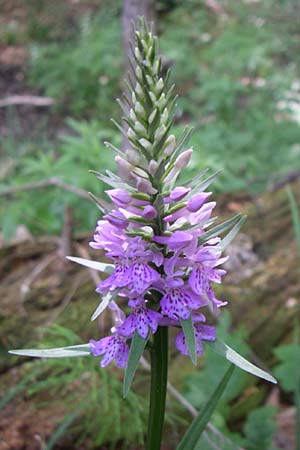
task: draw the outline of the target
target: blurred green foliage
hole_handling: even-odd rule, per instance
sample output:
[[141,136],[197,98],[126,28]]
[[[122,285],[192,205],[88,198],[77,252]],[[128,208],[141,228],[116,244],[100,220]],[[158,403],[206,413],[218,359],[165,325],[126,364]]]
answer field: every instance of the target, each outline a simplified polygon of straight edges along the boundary
[[[290,171],[299,167],[300,153],[299,130],[300,100],[298,23],[300,19],[300,4],[296,0],[253,2],[233,2],[226,0],[219,3],[220,11],[210,7],[203,1],[191,0],[187,2],[160,1],[158,5],[158,30],[164,63],[172,68],[172,78],[179,96],[176,118],[175,133],[179,134],[186,122],[195,126],[190,144],[196,149],[187,177],[203,168],[222,169],[222,173],[213,185],[214,191],[263,191]],[[30,54],[24,81],[42,94],[54,97],[56,104],[51,113],[62,122],[68,117],[74,117],[68,130],[71,137],[49,139],[47,132],[38,139],[28,135],[28,131],[16,138],[14,130],[2,139],[2,152],[14,160],[13,168],[7,176],[0,178],[0,189],[54,176],[78,187],[101,194],[104,188],[86,171],[93,169],[102,171],[111,166],[112,155],[103,149],[103,139],[110,139],[119,144],[120,138],[110,122],[111,117],[119,118],[120,112],[115,100],[122,90],[123,64],[120,15],[121,3],[105,1],[93,6],[94,10],[72,16],[72,10],[59,2],[52,5],[30,0],[27,13],[27,29],[8,24],[1,34],[4,39],[6,30],[20,44],[19,31]],[[62,221],[62,211],[67,203],[73,207],[76,220],[75,229],[91,229],[99,212],[82,199],[75,199],[72,194],[49,188],[44,190],[40,197],[35,190],[10,198],[1,215],[1,224],[7,237],[19,223],[24,223],[35,233],[60,233]]]

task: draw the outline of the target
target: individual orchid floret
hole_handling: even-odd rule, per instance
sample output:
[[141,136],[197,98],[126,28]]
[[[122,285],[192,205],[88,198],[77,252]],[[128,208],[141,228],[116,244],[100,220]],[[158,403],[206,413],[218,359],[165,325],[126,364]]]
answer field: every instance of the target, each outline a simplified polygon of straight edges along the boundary
[[100,356],[104,355],[100,363],[101,367],[104,367],[111,363],[114,359],[117,366],[121,368],[126,368],[129,352],[129,348],[126,342],[126,338],[120,335],[116,334],[111,336],[105,337],[98,341],[90,340],[90,349],[93,356]]
[[121,335],[126,336],[132,336],[136,330],[140,336],[145,340],[149,333],[149,328],[154,333],[156,332],[158,325],[159,321],[163,316],[159,313],[146,307],[144,298],[140,297],[141,298],[132,299],[129,301],[129,305],[132,309],[131,312],[122,325],[119,327],[118,331]]

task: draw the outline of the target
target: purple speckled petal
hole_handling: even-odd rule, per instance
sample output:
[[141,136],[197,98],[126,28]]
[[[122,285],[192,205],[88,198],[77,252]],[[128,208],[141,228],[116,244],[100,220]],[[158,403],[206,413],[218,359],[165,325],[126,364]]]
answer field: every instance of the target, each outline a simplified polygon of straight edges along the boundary
[[167,293],[163,296],[160,302],[161,308],[164,313],[171,318],[175,319],[179,318],[186,319],[189,317],[190,313],[188,306],[188,300],[184,292],[179,288],[174,288]]
[[119,368],[125,368],[127,364],[129,353],[129,348],[128,346],[125,342],[120,345],[118,353],[115,358],[116,364]]
[[157,271],[146,264],[140,263],[135,263],[131,266],[129,275],[130,281],[130,288],[139,294],[141,294],[148,289],[152,282],[158,280],[160,276]]
[[205,272],[200,266],[196,266],[192,271],[189,276],[188,283],[193,292],[199,295],[205,295],[209,287],[207,276]]
[[196,324],[194,325],[195,329],[195,333],[196,337],[199,336],[200,336],[201,339],[205,340],[214,341],[216,338],[216,328],[213,326]]

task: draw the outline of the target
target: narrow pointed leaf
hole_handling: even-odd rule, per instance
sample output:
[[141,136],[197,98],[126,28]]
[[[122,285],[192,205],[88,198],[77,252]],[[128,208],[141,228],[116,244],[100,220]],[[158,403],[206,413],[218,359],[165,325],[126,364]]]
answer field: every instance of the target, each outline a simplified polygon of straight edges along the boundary
[[223,393],[234,370],[234,366],[231,365],[209,400],[196,418],[195,418],[185,434],[176,450],[191,450],[195,449],[203,431],[204,431],[206,426],[216,407],[219,400]]
[[144,339],[136,332],[135,333],[131,343],[129,356],[127,366],[125,372],[123,384],[123,394],[124,398],[127,397],[131,385],[136,371],[140,360],[148,340],[148,338]]
[[96,261],[88,260],[83,258],[67,256],[66,258],[71,261],[89,268],[102,272],[110,274],[114,272],[115,266],[112,264],[104,263]]
[[106,309],[110,302],[116,298],[120,290],[118,289],[115,290],[115,291],[107,293],[102,299],[92,316],[90,321],[94,321],[98,316],[102,314],[102,312]]
[[198,240],[198,245],[200,245],[206,242],[210,239],[214,237],[216,237],[223,233],[232,227],[233,227],[240,221],[243,216],[242,214],[237,214],[237,215],[229,219],[222,223],[217,225],[201,235],[200,236]]
[[46,358],[50,358],[71,357],[86,356],[90,355],[90,348],[89,344],[78,345],[74,346],[57,348],[47,349],[28,349],[10,350],[9,353],[20,356],[24,356]]
[[196,345],[195,332],[192,320],[192,318],[190,315],[189,319],[185,320],[181,319],[180,322],[182,327],[186,342],[189,353],[192,361],[195,366],[197,362],[196,347]]
[[217,340],[213,342],[206,342],[205,344],[212,348],[214,351],[241,369],[258,377],[266,380],[275,384],[277,384],[276,379],[270,374],[259,368],[247,360],[226,344],[220,340]]
[[195,186],[189,195],[190,196],[191,196],[199,192],[203,192],[219,175],[220,174],[220,170],[211,175],[206,179],[201,182],[200,184]]
[[227,235],[224,237],[218,245],[218,247],[220,247],[222,251],[229,245],[238,233],[240,229],[244,223],[247,217],[247,216],[243,215],[240,219]]

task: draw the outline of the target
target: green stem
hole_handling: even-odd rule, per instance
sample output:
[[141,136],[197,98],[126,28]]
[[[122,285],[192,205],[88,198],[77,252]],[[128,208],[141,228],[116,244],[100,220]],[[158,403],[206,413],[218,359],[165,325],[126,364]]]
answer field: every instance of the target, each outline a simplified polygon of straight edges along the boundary
[[167,385],[168,359],[168,327],[158,327],[158,331],[154,334],[153,347],[151,351],[151,378],[150,401],[148,424],[148,432],[147,437],[146,450],[160,450],[161,445],[164,421],[166,397]]

